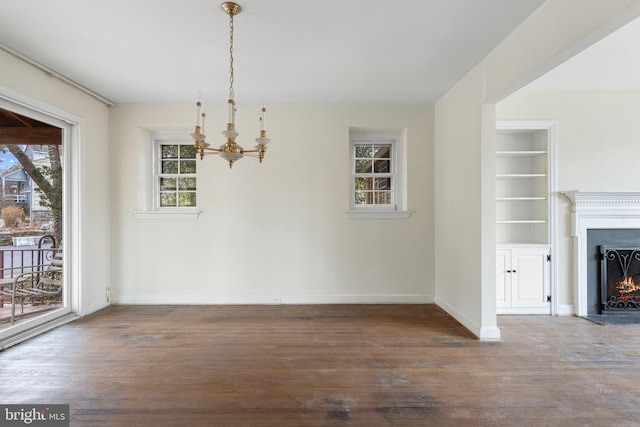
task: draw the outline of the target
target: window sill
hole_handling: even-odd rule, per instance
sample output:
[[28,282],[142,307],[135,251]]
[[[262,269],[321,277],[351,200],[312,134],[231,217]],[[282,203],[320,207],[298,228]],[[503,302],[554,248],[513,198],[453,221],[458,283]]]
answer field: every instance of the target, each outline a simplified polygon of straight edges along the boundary
[[348,219],[407,219],[411,217],[412,211],[408,210],[406,211],[367,210],[361,209],[363,210],[357,209],[359,210],[348,210],[346,213]]
[[134,211],[133,214],[135,219],[148,219],[173,220],[196,220],[200,214],[200,210],[195,210],[187,209],[189,210],[181,211]]

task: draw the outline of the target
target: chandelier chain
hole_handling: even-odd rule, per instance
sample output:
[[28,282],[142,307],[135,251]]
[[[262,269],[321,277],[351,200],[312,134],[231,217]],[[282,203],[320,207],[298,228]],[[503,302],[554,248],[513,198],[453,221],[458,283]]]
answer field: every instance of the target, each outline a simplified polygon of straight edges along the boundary
[[234,25],[233,13],[230,13],[230,46],[229,51],[230,59],[229,57],[230,63],[230,69],[229,67],[230,74],[229,83],[230,81],[229,95],[229,99],[232,100],[234,99],[234,86],[233,88],[234,80],[234,66],[233,47]]

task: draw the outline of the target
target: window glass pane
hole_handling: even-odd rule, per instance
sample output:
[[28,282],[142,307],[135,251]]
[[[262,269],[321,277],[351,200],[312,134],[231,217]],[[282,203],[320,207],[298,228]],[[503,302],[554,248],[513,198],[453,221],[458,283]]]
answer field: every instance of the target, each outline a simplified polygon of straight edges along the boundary
[[160,206],[163,207],[175,207],[176,205],[176,193],[174,192],[164,192],[160,194]]
[[370,160],[356,160],[355,163],[355,172],[358,173],[371,173],[372,171],[372,161]]
[[181,178],[177,181],[179,181],[179,189],[182,190],[188,190],[195,191],[196,189],[196,178]]
[[385,144],[383,145],[375,145],[374,157],[377,158],[387,158],[387,159],[391,158],[391,145],[389,144]]
[[193,174],[191,173],[196,173],[196,161],[194,160],[182,160],[184,161],[180,161],[180,173],[188,173]]
[[161,191],[174,190],[175,192],[176,188],[176,179],[174,178],[160,178],[160,187]]
[[372,158],[373,156],[373,146],[371,145],[355,145],[355,157],[358,158]]
[[182,207],[195,206],[196,206],[196,193],[194,192],[182,192],[178,194],[178,206]]
[[355,198],[354,200],[356,205],[369,205],[373,204],[373,192],[371,191],[355,191]]
[[195,159],[196,157],[195,149],[193,145],[180,145],[180,158],[185,159]]
[[369,178],[357,177],[359,178],[355,178],[355,190],[372,190],[373,188],[373,178]]
[[389,160],[376,160],[373,165],[373,172],[376,173],[387,173],[391,172],[391,161]]
[[163,159],[169,159],[178,158],[178,145],[162,145],[161,148],[161,155]]
[[178,173],[178,161],[176,160],[164,160],[166,161],[162,161],[162,173],[167,174]]
[[391,204],[391,192],[389,191],[381,191],[379,192],[375,192],[375,204],[387,205]]
[[387,178],[376,178],[375,180],[376,190],[390,190],[391,188],[391,178],[389,177]]

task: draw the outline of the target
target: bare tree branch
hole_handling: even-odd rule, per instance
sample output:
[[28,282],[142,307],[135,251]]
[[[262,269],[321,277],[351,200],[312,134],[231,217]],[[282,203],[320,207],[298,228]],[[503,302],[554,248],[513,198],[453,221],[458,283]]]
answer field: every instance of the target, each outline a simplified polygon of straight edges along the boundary
[[48,201],[53,215],[54,225],[54,235],[59,243],[62,237],[62,169],[58,145],[47,145],[51,170],[51,182],[45,177],[32,161],[18,145],[5,145],[6,149],[18,160],[24,170],[44,194]]

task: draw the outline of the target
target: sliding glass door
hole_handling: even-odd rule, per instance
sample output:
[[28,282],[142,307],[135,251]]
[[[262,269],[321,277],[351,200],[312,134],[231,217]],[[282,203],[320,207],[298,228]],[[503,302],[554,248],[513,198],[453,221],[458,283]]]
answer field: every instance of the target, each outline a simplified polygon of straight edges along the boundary
[[0,98],[0,340],[35,327],[69,313],[71,309],[71,292],[68,275],[70,246],[66,238],[68,231],[66,226],[68,198],[67,184],[69,179],[67,148],[72,125],[52,115]]

